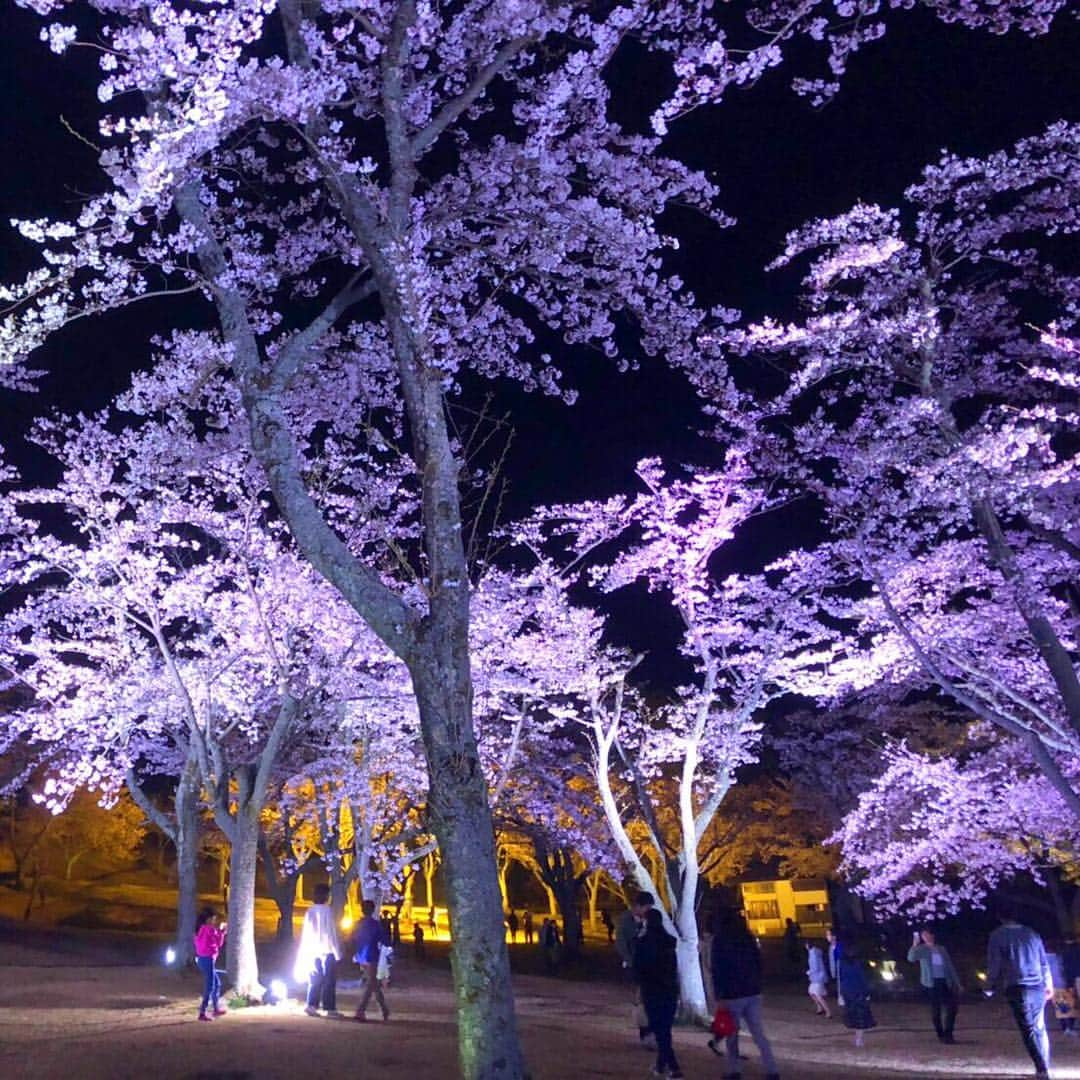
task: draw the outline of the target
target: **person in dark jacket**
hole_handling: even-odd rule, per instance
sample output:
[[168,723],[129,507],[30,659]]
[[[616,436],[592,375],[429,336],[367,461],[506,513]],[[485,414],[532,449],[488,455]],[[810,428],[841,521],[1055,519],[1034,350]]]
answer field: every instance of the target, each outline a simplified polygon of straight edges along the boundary
[[633,956],[633,971],[640,990],[642,1004],[657,1045],[657,1057],[653,1075],[681,1078],[682,1074],[673,1049],[672,1032],[678,1001],[679,986],[676,953],[676,939],[665,930],[661,913],[657,908],[649,908],[642,933],[635,941]]
[[[648,912],[654,905],[654,898],[651,893],[639,891],[632,897],[630,906],[620,919],[615,932],[614,944],[627,976],[633,979],[633,961],[635,942],[644,928]],[[639,1045],[644,1049],[651,1051],[656,1049],[656,1043],[640,1000],[640,989],[635,979],[633,985],[633,1017],[638,1030]]]
[[[740,1077],[738,1031],[744,1023],[760,1051],[768,1080],[779,1080],[778,1067],[762,1024],[762,980],[760,950],[741,913],[732,909],[723,909],[718,913],[712,946],[711,965],[714,994],[718,1005],[729,1011],[736,1025],[735,1033],[725,1039],[726,1065],[725,1080],[736,1080]],[[709,1041],[710,1048],[717,1054],[721,1053],[718,1042],[714,1039]]]
[[389,1012],[377,974],[380,951],[380,947],[389,944],[383,924],[374,915],[374,903],[366,898],[361,905],[363,916],[357,927],[353,942],[354,953],[353,959],[362,969],[365,982],[365,990],[353,1019],[359,1022],[366,1022],[366,1010],[372,996],[374,995],[380,1007],[384,1021],[389,1019]]
[[877,1026],[870,1005],[870,993],[863,959],[858,948],[852,943],[845,941],[842,945],[840,957],[838,979],[839,989],[844,1001],[844,1018],[845,1026],[854,1031],[854,1042],[856,1046],[863,1046],[864,1032]]

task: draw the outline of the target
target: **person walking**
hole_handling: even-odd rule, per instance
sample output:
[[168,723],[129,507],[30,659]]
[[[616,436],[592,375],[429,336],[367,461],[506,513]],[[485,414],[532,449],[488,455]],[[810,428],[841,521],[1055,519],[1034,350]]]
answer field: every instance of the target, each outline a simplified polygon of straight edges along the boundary
[[838,986],[844,1002],[844,1023],[847,1028],[854,1031],[854,1043],[857,1048],[864,1044],[865,1032],[877,1026],[870,1005],[870,991],[862,958],[858,949],[846,941],[842,946],[838,968]]
[[558,968],[559,950],[561,942],[557,925],[554,919],[545,917],[540,932],[540,946],[544,957],[546,970],[550,974],[555,974]]
[[533,944],[534,938],[534,930],[533,917],[531,911],[527,909],[523,912],[522,921],[523,935],[525,944],[529,945]]
[[424,933],[423,926],[417,921],[413,926],[413,933],[415,949],[415,955],[418,960],[424,959],[425,955]]
[[642,931],[635,940],[632,967],[650,1029],[656,1039],[657,1057],[652,1073],[656,1077],[682,1078],[682,1074],[673,1047],[672,1031],[677,1007],[679,990],[676,950],[676,939],[666,931],[660,911],[651,906],[646,915]]
[[621,916],[615,932],[614,943],[624,971],[633,984],[632,1010],[639,1037],[639,1044],[646,1050],[656,1050],[656,1043],[641,1002],[640,989],[633,977],[633,963],[635,942],[643,928],[648,911],[653,908],[654,900],[652,894],[640,890],[631,899],[630,907]]
[[517,914],[511,909],[506,919],[506,923],[510,934],[511,943],[516,943],[519,926],[519,922]]
[[[745,1024],[760,1052],[767,1080],[779,1080],[778,1067],[762,1023],[762,971],[760,950],[741,913],[725,907],[717,913],[712,946],[711,967],[714,994],[717,1005],[727,1009],[735,1024],[735,1032],[725,1038],[726,1070],[723,1080],[739,1080],[739,1028]],[[716,1038],[709,1040],[709,1048],[719,1055],[723,1053]]]
[[341,953],[333,912],[329,903],[331,890],[327,884],[321,883],[315,887],[312,905],[305,914],[294,969],[294,977],[297,982],[307,982],[306,1011],[307,1016],[318,1017],[320,1006],[328,1017],[341,1017],[336,1005],[337,966]]
[[1037,1077],[1050,1077],[1050,1043],[1045,1021],[1045,1004],[1054,997],[1052,979],[1042,938],[1034,930],[1018,923],[1016,910],[1004,904],[998,911],[1000,926],[990,934],[987,950],[987,981],[993,989],[1003,989],[1025,1046],[1035,1067]]
[[373,994],[380,1007],[384,1021],[389,1019],[389,1010],[384,997],[382,985],[377,976],[380,957],[380,946],[390,946],[384,928],[374,914],[375,907],[373,901],[366,899],[361,903],[362,915],[354,937],[354,961],[361,966],[365,983],[365,989],[353,1019],[358,1022],[367,1022],[366,1010]]
[[831,1013],[827,999],[827,991],[828,973],[822,948],[819,944],[811,941],[806,943],[808,963],[807,973],[808,981],[808,993],[815,1005],[816,1014],[831,1019]]
[[934,932],[928,926],[913,932],[913,940],[907,955],[908,962],[920,964],[920,983],[930,999],[932,1022],[938,1038],[943,1042],[950,1044],[955,1042],[954,1033],[959,997],[962,987],[958,974],[947,949],[937,942]]
[[[194,947],[196,963],[204,978],[204,992],[199,1006],[198,1021],[210,1022],[213,1017],[225,1016],[227,1011],[220,1008],[220,978],[216,969],[216,961],[224,943],[227,931],[227,924],[223,921],[218,926],[216,910],[207,906],[200,913],[197,919],[194,937]],[[207,1007],[212,1005],[212,1012],[208,1014]]]

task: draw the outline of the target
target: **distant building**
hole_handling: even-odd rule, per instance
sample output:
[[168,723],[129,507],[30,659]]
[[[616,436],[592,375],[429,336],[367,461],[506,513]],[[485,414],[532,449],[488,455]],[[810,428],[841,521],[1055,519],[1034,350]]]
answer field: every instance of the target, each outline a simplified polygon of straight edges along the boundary
[[744,882],[740,885],[744,910],[751,930],[756,936],[780,936],[789,918],[799,924],[804,935],[821,936],[833,920],[828,889],[824,879],[798,879]]

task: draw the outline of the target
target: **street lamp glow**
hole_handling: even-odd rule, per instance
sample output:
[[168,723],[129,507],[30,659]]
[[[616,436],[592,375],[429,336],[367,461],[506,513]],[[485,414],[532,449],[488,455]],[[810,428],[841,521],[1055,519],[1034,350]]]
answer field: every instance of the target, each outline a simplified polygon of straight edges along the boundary
[[340,923],[342,930],[350,930],[354,924],[351,915],[345,914],[342,918]]

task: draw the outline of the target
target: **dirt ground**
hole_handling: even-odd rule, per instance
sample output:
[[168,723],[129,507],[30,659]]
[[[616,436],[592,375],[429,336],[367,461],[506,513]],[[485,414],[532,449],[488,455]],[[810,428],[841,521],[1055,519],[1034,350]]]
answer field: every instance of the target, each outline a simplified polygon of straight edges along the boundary
[[[457,1076],[449,976],[444,970],[398,962],[390,998],[391,1020],[364,1024],[306,1017],[298,1004],[235,1010],[209,1025],[195,1021],[199,981],[155,965],[131,962],[133,953],[110,942],[57,938],[37,930],[15,940],[0,940],[0,1078],[203,1078],[207,1080],[364,1077],[441,1080]],[[915,1004],[880,1003],[875,1006],[880,1026],[857,1051],[840,1022],[816,1019],[805,996],[792,992],[768,995],[765,1019],[786,1080],[833,1080],[840,1077],[892,1080],[897,1077],[1020,1077],[1033,1073],[1004,1006],[996,1001],[974,1003],[961,1011],[957,1046],[941,1047],[930,1033],[924,1010]],[[653,1061],[635,1045],[624,987],[604,982],[571,982],[525,974],[515,980],[519,1016],[531,1072],[539,1080],[567,1077],[646,1077]],[[706,1049],[703,1032],[680,1028],[675,1038],[686,1076],[719,1078],[722,1064]],[[1069,1040],[1054,1032],[1055,1078],[1080,1078],[1080,1039]],[[755,1080],[763,1075],[754,1045],[744,1037],[742,1077]],[[340,994],[340,1007],[351,1014],[359,992],[348,985]]]

